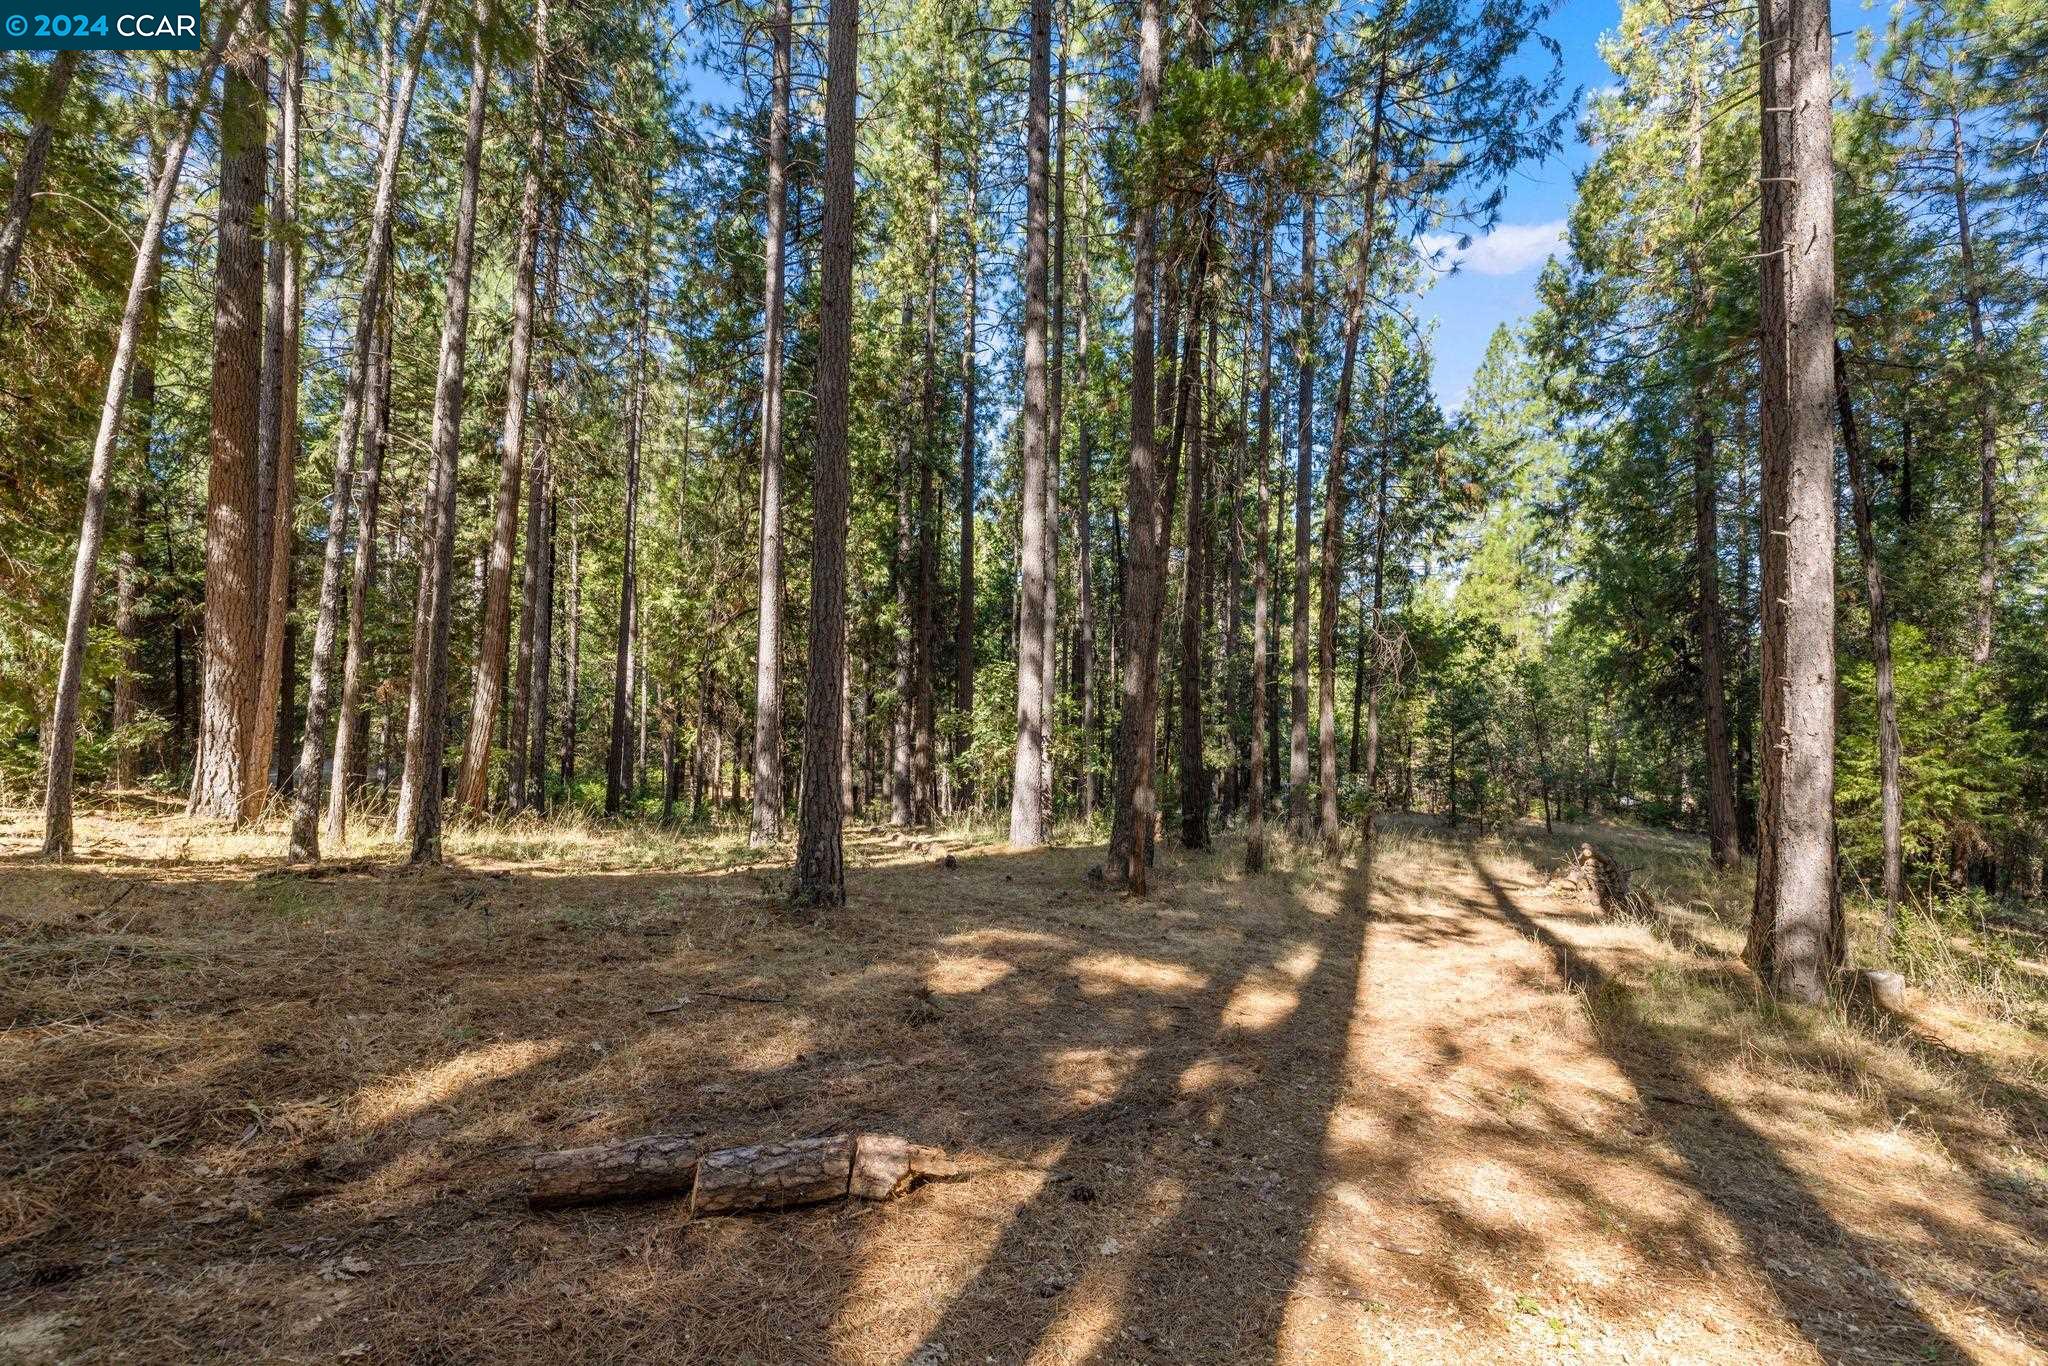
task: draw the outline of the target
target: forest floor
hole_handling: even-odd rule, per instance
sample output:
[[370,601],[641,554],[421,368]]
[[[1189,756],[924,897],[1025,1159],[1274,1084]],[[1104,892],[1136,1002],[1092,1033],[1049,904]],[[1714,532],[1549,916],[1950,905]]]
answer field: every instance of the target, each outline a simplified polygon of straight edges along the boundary
[[[1740,876],[1711,877],[1694,841],[1613,828],[1452,836],[1423,820],[1389,821],[1366,867],[1279,852],[1274,872],[1245,878],[1236,835],[1205,855],[1163,851],[1156,895],[1135,903],[1089,880],[1099,845],[1015,855],[964,830],[906,841],[869,827],[850,835],[850,907],[807,925],[781,910],[781,875],[737,836],[511,824],[456,835],[448,868],[406,873],[385,844],[319,878],[270,874],[281,833],[226,836],[135,806],[85,816],[76,863],[35,862],[35,812],[0,815],[0,1361],[570,1361],[843,1362],[1533,1360],[2039,1361],[2048,1351],[2048,1055],[2039,1011],[1928,990],[1896,1021],[1768,1008],[1736,960],[1746,895]],[[537,1215],[523,1205],[523,1162],[536,1151],[661,1130],[731,1144],[853,1130],[893,1131],[952,1150],[966,1172],[890,1202],[691,1221],[673,1200]],[[1644,869],[1659,909],[1643,922],[1605,921],[1549,874],[1581,837]],[[2038,955],[2010,960],[2023,983],[2048,978]]]

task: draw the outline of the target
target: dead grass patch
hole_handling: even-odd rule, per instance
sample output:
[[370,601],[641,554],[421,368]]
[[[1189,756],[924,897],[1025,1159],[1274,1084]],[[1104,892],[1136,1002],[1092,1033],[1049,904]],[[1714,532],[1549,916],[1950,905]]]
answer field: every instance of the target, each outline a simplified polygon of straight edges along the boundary
[[[1271,875],[1245,878],[1234,841],[1198,857],[1162,851],[1159,894],[1133,903],[1088,880],[1095,847],[1012,854],[971,826],[913,837],[856,830],[848,910],[806,925],[780,908],[780,859],[745,849],[744,834],[509,822],[456,833],[451,867],[413,874],[375,837],[329,877],[272,876],[279,831],[229,834],[129,810],[86,815],[76,864],[33,862],[34,812],[0,817],[0,1354],[70,1360],[797,1361],[1010,1360],[1837,1359],[1948,1350],[2017,1361],[2044,1349],[2041,1135],[2021,1100],[2040,1084],[2038,1039],[1957,999],[1905,1032],[1764,1007],[1728,960],[1735,894],[1724,879],[1692,878],[1683,841],[1628,833],[1667,912],[1655,925],[1604,925],[1543,891],[1547,845],[1446,840],[1419,823],[1391,822],[1367,871],[1277,847]],[[715,1145],[852,1130],[897,1131],[958,1153],[972,1175],[887,1204],[691,1223],[672,1202],[535,1216],[522,1206],[527,1154],[641,1132],[692,1133]]]

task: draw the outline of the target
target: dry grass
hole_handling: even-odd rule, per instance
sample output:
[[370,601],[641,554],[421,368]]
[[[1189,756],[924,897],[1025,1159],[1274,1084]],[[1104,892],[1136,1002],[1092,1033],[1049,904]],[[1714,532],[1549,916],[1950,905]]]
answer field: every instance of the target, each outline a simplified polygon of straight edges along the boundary
[[[781,862],[748,852],[742,835],[509,822],[457,833],[451,868],[410,874],[375,840],[329,877],[265,876],[279,833],[228,835],[131,809],[84,818],[77,864],[33,863],[34,813],[0,816],[0,1360],[763,1361],[1641,1359],[2031,1359],[2048,1346],[2040,1037],[1964,994],[1927,1000],[1906,1027],[1769,1010],[1727,956],[1739,942],[1737,893],[1681,841],[1612,832],[1664,908],[1654,925],[1605,924],[1544,886],[1553,848],[1530,839],[1457,843],[1408,825],[1385,834],[1369,871],[1291,859],[1249,881],[1234,854],[1163,855],[1160,894],[1134,904],[1089,882],[1090,846],[1011,855],[969,827],[909,843],[856,831],[849,909],[811,925],[783,914]],[[522,1207],[520,1165],[529,1152],[659,1129],[730,1143],[859,1128],[894,1130],[956,1150],[971,1173],[891,1204],[690,1223],[671,1202],[536,1217]]]

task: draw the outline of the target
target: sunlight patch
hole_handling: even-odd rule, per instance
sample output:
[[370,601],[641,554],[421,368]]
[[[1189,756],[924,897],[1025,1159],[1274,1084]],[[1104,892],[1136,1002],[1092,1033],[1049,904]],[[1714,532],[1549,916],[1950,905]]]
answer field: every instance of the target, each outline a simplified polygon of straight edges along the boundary
[[933,993],[944,995],[967,994],[982,991],[1006,978],[1015,971],[1014,965],[997,959],[976,955],[961,956],[949,955],[938,960],[926,974],[926,984]]
[[560,1040],[522,1040],[479,1046],[440,1064],[414,1070],[365,1089],[355,1106],[359,1122],[366,1126],[384,1126],[411,1117],[487,1083],[524,1072],[559,1055],[565,1047]]
[[1178,965],[1114,952],[1087,954],[1075,960],[1074,969],[1083,980],[1083,990],[1090,994],[1099,994],[1120,987],[1166,993],[1193,993],[1205,988],[1209,981],[1207,976]]

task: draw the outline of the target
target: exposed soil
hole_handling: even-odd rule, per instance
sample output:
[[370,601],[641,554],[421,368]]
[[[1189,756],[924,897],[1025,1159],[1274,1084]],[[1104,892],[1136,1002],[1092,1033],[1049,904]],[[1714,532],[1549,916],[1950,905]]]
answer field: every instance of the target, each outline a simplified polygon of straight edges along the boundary
[[[2038,1035],[1983,1052],[1952,1009],[1887,1024],[1769,1012],[1727,953],[1733,931],[1683,907],[1654,924],[1605,920],[1548,875],[1562,849],[1394,828],[1367,867],[1304,864],[1246,880],[1232,839],[1208,856],[1163,855],[1158,894],[1134,903],[1089,880],[1097,847],[1014,855],[960,836],[910,842],[858,831],[846,912],[805,924],[780,909],[780,873],[721,836],[649,853],[620,841],[475,841],[451,868],[413,875],[372,857],[320,877],[260,876],[275,835],[238,844],[153,815],[84,820],[80,863],[35,863],[32,812],[0,821],[0,1361],[589,1361],[842,1362],[1528,1360],[2040,1360],[2048,1351],[2048,1071]],[[672,1200],[539,1215],[524,1208],[521,1165],[532,1152],[656,1130],[733,1144],[853,1130],[891,1131],[953,1151],[968,1173],[889,1202],[690,1222]]]

